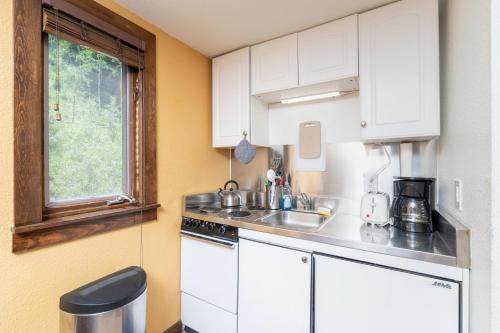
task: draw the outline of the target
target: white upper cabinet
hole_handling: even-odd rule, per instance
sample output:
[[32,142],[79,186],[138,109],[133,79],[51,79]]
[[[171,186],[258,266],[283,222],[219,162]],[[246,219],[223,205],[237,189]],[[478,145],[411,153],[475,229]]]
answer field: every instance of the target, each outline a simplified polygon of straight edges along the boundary
[[252,82],[251,86],[252,95],[269,92],[293,88],[298,86],[298,71],[297,48],[297,32],[290,35],[259,44],[251,47],[251,66]]
[[304,86],[324,82],[358,76],[358,14],[338,20],[307,30],[303,31],[298,34],[299,74],[299,85]]
[[438,0],[403,0],[359,15],[359,60],[362,140],[367,141],[397,141],[407,139],[426,139],[440,135],[439,68],[439,53]]
[[241,140],[245,131],[250,135],[250,62],[250,52],[248,47],[213,59],[212,65],[213,93],[213,147],[235,147]]

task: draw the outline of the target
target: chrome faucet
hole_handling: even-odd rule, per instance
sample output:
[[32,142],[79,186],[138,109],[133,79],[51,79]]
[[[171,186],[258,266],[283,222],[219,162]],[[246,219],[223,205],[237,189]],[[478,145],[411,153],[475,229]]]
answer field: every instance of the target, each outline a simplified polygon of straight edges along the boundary
[[300,193],[300,195],[298,198],[298,199],[302,204],[304,206],[304,210],[310,211],[314,210],[314,203],[312,199],[305,193]]

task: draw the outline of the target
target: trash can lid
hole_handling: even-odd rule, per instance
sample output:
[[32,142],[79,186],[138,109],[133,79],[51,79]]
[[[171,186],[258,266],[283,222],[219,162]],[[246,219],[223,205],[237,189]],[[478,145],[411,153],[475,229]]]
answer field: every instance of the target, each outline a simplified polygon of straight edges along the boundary
[[123,306],[131,302],[141,295],[145,290],[147,286],[145,271],[141,267],[132,266],[116,272],[85,285],[61,296],[60,299],[60,310],[74,314],[93,314],[113,310]]

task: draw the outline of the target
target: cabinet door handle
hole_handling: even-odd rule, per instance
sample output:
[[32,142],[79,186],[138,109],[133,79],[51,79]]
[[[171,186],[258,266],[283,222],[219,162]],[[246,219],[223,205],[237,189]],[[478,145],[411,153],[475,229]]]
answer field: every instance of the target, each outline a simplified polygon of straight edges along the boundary
[[308,258],[305,256],[304,255],[301,259],[303,263],[307,263],[308,262]]
[[361,125],[362,128],[366,128],[367,126],[367,122],[365,121],[361,121],[360,125]]

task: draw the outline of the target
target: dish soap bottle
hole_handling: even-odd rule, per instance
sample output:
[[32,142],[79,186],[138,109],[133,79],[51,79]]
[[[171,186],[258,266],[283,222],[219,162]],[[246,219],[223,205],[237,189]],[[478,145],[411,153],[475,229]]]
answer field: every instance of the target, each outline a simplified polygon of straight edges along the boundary
[[282,199],[282,207],[281,207],[283,211],[288,211],[292,209],[292,201],[293,197],[292,196],[292,192],[290,187],[288,183],[286,183],[283,188]]

